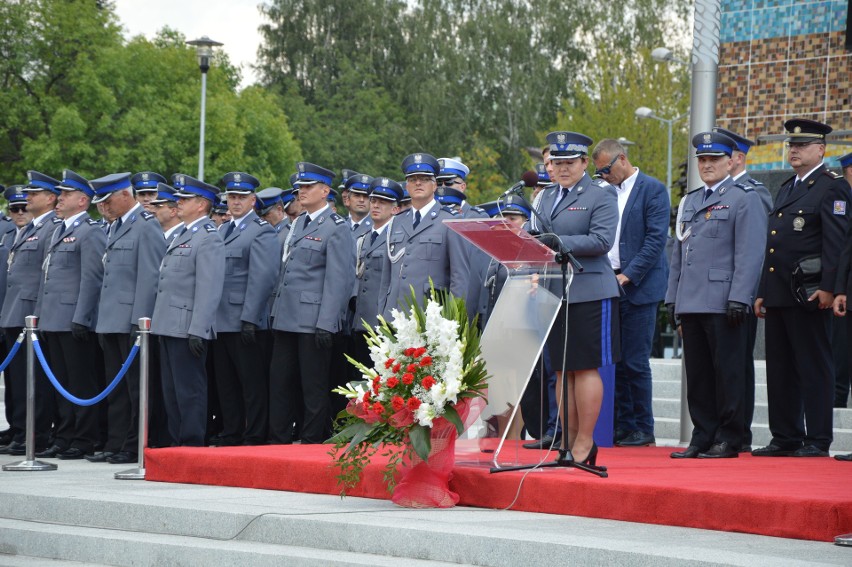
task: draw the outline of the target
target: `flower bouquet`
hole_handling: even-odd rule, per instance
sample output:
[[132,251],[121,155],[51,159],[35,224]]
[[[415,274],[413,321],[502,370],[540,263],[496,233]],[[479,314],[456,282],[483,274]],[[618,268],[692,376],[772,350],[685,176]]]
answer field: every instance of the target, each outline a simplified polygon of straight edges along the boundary
[[[411,292],[408,315],[393,309],[391,324],[381,317],[375,330],[368,327],[367,339],[374,368],[369,368],[347,356],[348,360],[361,372],[364,379],[334,390],[350,399],[348,407],[337,416],[334,436],[327,442],[335,444],[331,454],[340,472],[337,478],[343,494],[359,482],[364,468],[377,453],[389,458],[383,477],[395,503],[410,507],[449,507],[458,503],[458,495],[449,491],[448,484],[454,461],[455,439],[479,414],[484,403],[487,374],[480,350],[480,332],[467,318],[464,301],[433,290],[421,307]],[[397,473],[403,467],[402,478],[397,483]]]

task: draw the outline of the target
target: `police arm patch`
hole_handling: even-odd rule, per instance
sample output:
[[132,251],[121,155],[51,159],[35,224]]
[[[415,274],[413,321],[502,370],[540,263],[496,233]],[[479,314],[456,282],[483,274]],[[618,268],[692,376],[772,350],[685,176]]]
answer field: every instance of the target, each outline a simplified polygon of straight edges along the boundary
[[835,215],[846,216],[847,201],[835,200],[833,204],[833,214]]

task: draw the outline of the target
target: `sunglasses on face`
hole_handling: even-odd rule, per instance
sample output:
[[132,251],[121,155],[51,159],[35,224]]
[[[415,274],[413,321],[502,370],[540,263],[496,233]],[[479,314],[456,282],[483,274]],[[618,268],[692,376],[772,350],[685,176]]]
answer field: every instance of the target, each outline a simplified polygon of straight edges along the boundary
[[9,208],[9,209],[11,213],[22,213],[27,211],[27,207],[25,206],[13,206]]
[[600,168],[596,170],[596,174],[601,175],[609,175],[611,172],[611,168],[621,155],[622,154],[618,154],[611,160],[607,166]]
[[461,184],[461,181],[459,181],[455,179],[451,179],[449,180],[439,180],[437,183],[438,186],[442,186],[451,187],[454,185]]

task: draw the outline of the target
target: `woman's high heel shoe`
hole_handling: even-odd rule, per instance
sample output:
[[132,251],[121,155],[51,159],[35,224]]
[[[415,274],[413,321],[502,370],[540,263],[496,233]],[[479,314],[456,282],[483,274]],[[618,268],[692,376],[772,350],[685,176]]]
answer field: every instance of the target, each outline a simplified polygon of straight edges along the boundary
[[598,450],[597,444],[593,442],[593,444],[588,454],[584,460],[578,461],[580,464],[584,464],[594,466],[596,465]]

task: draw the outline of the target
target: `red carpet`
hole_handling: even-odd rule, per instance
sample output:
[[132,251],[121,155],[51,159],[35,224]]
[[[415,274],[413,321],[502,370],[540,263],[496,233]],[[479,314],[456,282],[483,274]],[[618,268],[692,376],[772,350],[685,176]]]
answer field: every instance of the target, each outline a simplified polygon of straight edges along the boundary
[[[836,535],[852,532],[852,464],[825,458],[756,458],[746,455],[737,459],[709,460],[670,460],[671,448],[601,448],[598,463],[608,466],[609,478],[601,479],[584,472],[564,468],[534,471],[526,477],[513,510],[591,517],[833,542]],[[155,449],[146,451],[146,476],[148,480],[170,482],[232,486],[338,495],[334,469],[330,468],[329,446],[291,446]],[[490,457],[460,441],[451,489],[460,494],[460,505],[488,508],[506,508],[515,497],[523,472],[488,473],[487,462],[474,463]],[[384,499],[390,498],[381,480],[382,461],[369,466],[360,486],[350,495]],[[536,463],[540,452],[524,450],[521,456]]]

